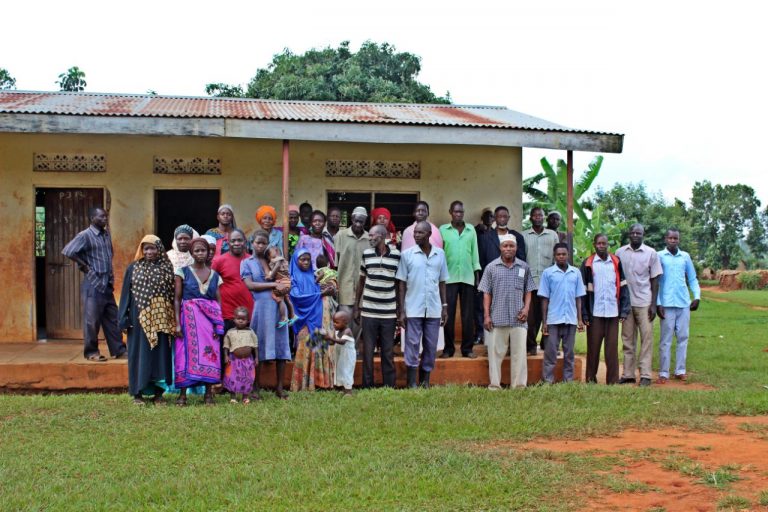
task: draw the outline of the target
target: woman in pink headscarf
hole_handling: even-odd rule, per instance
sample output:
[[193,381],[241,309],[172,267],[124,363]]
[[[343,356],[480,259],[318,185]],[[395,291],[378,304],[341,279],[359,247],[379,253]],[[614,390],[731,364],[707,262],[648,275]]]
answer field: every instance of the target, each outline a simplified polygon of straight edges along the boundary
[[400,237],[392,220],[391,221],[392,216],[389,210],[383,207],[374,208],[371,213],[371,227],[374,225],[382,225],[386,228],[389,235],[385,242],[391,247],[397,248],[400,241]]

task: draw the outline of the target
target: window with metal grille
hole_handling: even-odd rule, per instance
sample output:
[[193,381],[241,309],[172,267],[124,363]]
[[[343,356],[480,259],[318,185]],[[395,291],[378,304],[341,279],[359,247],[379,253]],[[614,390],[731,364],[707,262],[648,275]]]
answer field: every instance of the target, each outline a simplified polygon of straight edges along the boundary
[[341,227],[349,227],[349,221],[353,209],[358,206],[364,206],[369,215],[369,222],[372,208],[385,207],[391,212],[393,221],[399,232],[413,223],[413,211],[415,203],[419,200],[419,193],[383,192],[331,191],[327,191],[327,208],[338,207],[342,213]]

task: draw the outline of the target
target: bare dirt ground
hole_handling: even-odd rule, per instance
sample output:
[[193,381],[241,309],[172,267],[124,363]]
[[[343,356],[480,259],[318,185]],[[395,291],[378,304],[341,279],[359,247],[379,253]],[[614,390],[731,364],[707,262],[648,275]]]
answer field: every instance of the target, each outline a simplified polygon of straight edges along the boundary
[[[681,512],[723,510],[768,510],[768,506],[760,505],[762,492],[764,504],[768,498],[768,416],[755,417],[723,417],[718,420],[723,430],[715,432],[695,432],[676,429],[665,429],[649,431],[625,431],[614,437],[590,438],[583,440],[539,440],[517,447],[521,450],[547,450],[555,454],[583,453],[592,456],[611,458],[612,469],[598,472],[597,485],[579,492],[588,505],[585,510],[604,511],[652,511]],[[610,484],[605,486],[600,484],[602,474]],[[741,502],[734,500],[734,495],[742,498]]]

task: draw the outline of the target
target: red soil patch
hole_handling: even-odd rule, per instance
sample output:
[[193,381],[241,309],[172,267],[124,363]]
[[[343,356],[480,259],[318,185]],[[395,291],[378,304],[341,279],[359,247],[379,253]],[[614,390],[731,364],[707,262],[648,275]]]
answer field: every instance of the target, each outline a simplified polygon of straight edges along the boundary
[[[581,453],[597,457],[608,457],[619,462],[610,470],[597,472],[596,486],[583,488],[576,492],[587,504],[584,510],[597,511],[646,511],[656,509],[669,512],[712,511],[717,509],[718,501],[729,495],[736,495],[749,500],[750,506],[745,510],[768,510],[758,504],[761,491],[768,490],[768,416],[756,417],[724,417],[719,420],[723,430],[719,432],[690,432],[672,428],[649,431],[625,431],[614,437],[589,438],[582,440],[539,440],[521,445],[510,445],[520,451],[543,450],[551,452],[556,459],[558,453]],[[604,479],[623,480],[629,484],[620,491],[603,485]],[[717,487],[705,482],[713,473],[722,487]],[[738,480],[723,484],[728,475],[736,475]],[[485,445],[485,449],[499,449],[501,444]],[[715,473],[719,468],[723,473]]]

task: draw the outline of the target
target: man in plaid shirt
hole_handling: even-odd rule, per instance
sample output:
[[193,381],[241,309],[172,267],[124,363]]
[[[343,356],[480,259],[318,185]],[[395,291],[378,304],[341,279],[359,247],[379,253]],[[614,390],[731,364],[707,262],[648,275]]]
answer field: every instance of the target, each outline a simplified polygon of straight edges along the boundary
[[531,301],[532,290],[536,288],[531,272],[526,262],[516,258],[517,242],[514,235],[508,234],[499,236],[501,256],[487,265],[478,289],[484,293],[484,324],[489,363],[490,389],[500,389],[501,366],[508,347],[510,352],[511,387],[525,387],[527,383],[527,362],[526,339],[528,326],[527,322]]

